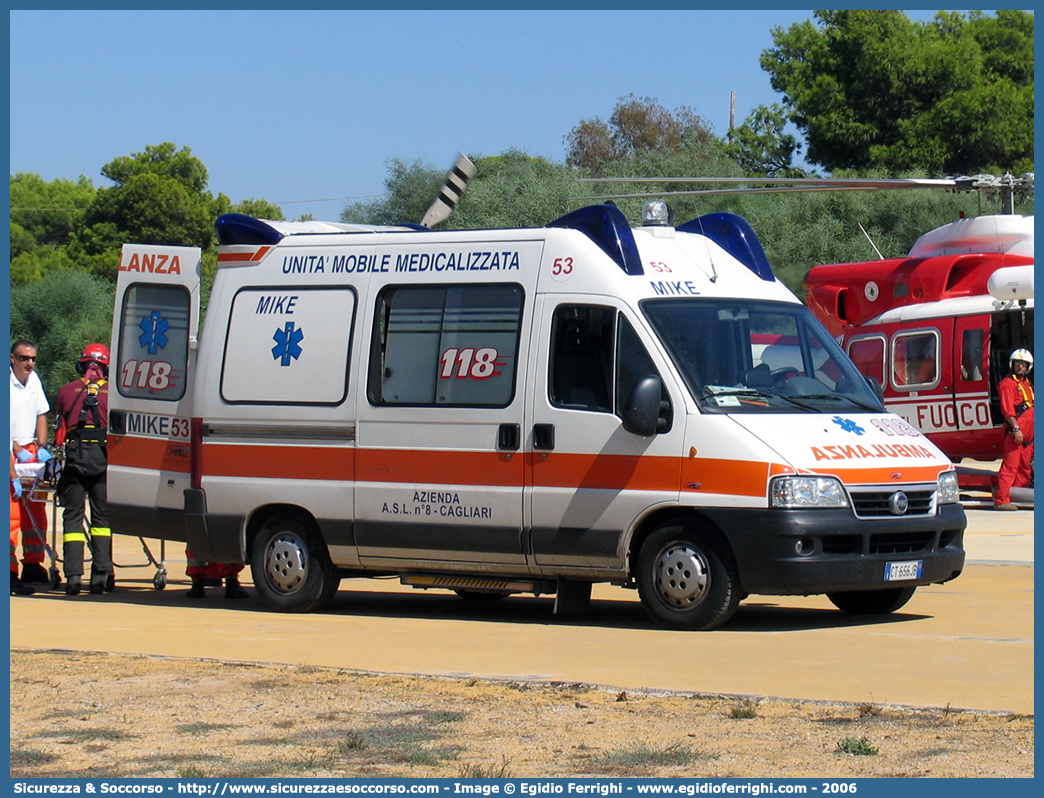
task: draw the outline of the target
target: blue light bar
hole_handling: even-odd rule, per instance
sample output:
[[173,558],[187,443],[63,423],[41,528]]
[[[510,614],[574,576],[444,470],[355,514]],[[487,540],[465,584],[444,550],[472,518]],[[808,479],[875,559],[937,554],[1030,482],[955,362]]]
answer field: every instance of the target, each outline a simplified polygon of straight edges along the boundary
[[775,277],[759,240],[748,222],[736,214],[722,212],[704,215],[679,226],[677,231],[705,235],[732,255],[755,274],[765,281],[774,282]]
[[636,276],[644,274],[636,243],[631,229],[623,213],[614,205],[605,204],[584,207],[563,216],[545,226],[548,227],[574,229],[580,231],[596,244],[628,275]]
[[229,213],[219,216],[215,223],[215,227],[219,245],[275,245],[285,236],[264,222],[243,214],[235,213]]

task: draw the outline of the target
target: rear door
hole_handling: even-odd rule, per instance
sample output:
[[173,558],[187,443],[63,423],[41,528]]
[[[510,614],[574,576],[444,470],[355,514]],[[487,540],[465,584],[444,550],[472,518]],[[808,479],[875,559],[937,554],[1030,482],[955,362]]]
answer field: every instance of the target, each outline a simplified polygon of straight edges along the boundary
[[184,541],[183,492],[189,485],[191,452],[190,443],[192,385],[200,307],[201,249],[129,244],[123,247],[118,275],[112,337],[109,391],[108,484],[109,522],[118,532]]

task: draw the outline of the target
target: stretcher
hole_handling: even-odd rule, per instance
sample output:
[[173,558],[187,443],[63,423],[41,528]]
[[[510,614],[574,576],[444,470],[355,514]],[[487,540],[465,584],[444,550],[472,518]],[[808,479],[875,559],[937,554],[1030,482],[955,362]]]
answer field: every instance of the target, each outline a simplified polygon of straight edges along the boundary
[[[59,545],[59,526],[58,509],[61,505],[57,490],[57,479],[47,480],[43,463],[16,463],[16,469],[23,488],[20,500],[36,536],[42,543],[50,563],[48,570],[49,586],[52,591],[58,589],[62,584],[61,572],[58,566],[64,560],[58,555]],[[105,592],[112,592],[115,586],[115,568],[155,567],[156,571],[153,577],[153,584],[156,590],[163,590],[167,584],[167,571],[165,559],[165,541],[160,541],[159,560],[154,556],[144,538],[138,536],[147,561],[140,563],[118,563],[113,553],[113,570],[106,579]],[[50,506],[51,538],[49,543],[46,534],[41,531],[33,514],[29,510],[27,502],[41,503]],[[87,531],[87,555],[91,550],[91,536]],[[52,470],[60,474],[61,468]],[[89,555],[84,562],[90,562]]]

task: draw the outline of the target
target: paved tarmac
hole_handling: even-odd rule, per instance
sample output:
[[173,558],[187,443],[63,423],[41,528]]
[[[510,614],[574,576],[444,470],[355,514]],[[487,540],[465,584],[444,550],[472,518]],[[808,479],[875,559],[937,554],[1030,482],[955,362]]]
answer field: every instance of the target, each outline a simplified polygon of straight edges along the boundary
[[[67,597],[60,591],[10,599],[10,647],[21,649],[58,649],[317,665],[364,671],[595,683],[630,690],[647,689],[975,709],[1033,713],[1033,687],[1033,511],[969,510],[966,571],[954,582],[921,588],[907,606],[888,618],[865,619],[840,613],[823,597],[749,597],[725,629],[706,634],[657,630],[643,613],[633,591],[596,585],[590,613],[576,618],[554,617],[551,598],[516,597],[488,604],[468,603],[444,591],[418,591],[400,586],[397,580],[345,580],[331,610],[319,614],[291,615],[266,612],[257,598],[226,602],[221,589],[211,588],[205,602],[187,601],[183,551],[174,543],[165,547],[170,583],[164,591],[154,590],[150,566],[130,567],[146,561],[136,537],[116,537],[117,591],[105,596]],[[160,543],[145,541],[158,557]]]

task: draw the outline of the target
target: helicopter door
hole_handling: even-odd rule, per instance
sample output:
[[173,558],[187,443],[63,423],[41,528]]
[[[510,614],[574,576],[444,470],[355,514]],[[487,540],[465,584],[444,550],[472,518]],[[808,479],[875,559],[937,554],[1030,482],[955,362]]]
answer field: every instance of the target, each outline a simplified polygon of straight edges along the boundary
[[992,427],[990,408],[989,366],[988,347],[989,341],[988,316],[968,316],[956,318],[953,355],[953,398],[955,406],[957,426],[962,430],[988,429]]

